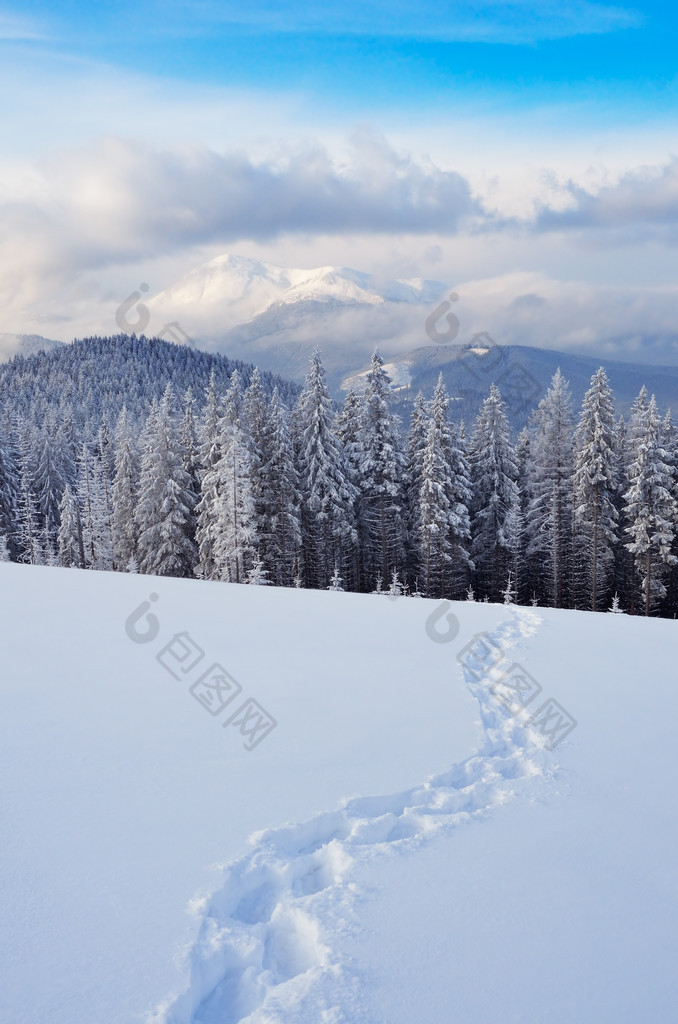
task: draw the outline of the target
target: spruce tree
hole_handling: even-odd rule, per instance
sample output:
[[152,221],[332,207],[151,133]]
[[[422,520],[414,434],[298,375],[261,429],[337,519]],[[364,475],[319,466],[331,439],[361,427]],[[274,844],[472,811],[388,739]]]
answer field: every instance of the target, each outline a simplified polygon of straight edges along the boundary
[[417,574],[420,556],[419,551],[420,529],[419,517],[421,488],[423,475],[423,466],[428,430],[428,413],[423,394],[420,390],[415,399],[410,420],[404,471],[404,487],[406,562],[408,572],[412,578]]
[[516,598],[518,604],[526,604],[534,597],[543,590],[543,575],[540,555],[529,553],[530,526],[529,509],[531,498],[531,483],[533,475],[532,460],[532,438],[529,429],[525,426],[519,433],[516,443],[517,483],[520,496],[520,519],[522,526],[522,532],[519,559],[521,570],[516,585]]
[[[673,421],[670,409],[666,414],[662,427],[662,439],[664,448],[666,452],[666,460],[671,472],[671,492],[678,504],[678,429]],[[676,562],[669,567],[666,573],[666,593],[661,612],[668,617],[674,617],[678,611],[678,524],[676,525],[675,535],[671,553],[676,557]]]
[[[189,386],[184,395],[183,410],[183,415],[179,429],[179,440],[183,453],[183,467],[188,477],[189,483],[188,488],[192,496],[194,508],[198,505],[200,494],[201,475],[200,462],[200,445],[196,420],[194,412],[194,402],[192,388]],[[194,515],[191,527],[192,531],[191,540],[196,544],[197,520],[197,515]]]
[[66,484],[60,505],[60,523],[57,542],[58,564],[63,567],[81,567],[81,528],[77,503],[71,491],[70,485]]
[[300,397],[298,415],[300,435],[300,475],[303,498],[302,535],[306,585],[314,588],[327,589],[336,564],[342,571],[351,545],[357,542],[354,519],[355,490],[350,481],[345,459],[333,425],[332,405],[319,352],[313,354],[303,393]]
[[112,488],[113,521],[112,526],[114,551],[117,568],[124,571],[132,559],[136,558],[137,534],[135,519],[135,512],[138,500],[139,472],[138,456],[132,440],[127,408],[123,406],[116,427],[114,477]]
[[19,546],[17,534],[18,507],[19,497],[19,478],[16,454],[8,438],[0,433],[0,531],[6,539],[8,549],[11,559],[16,561],[19,556]]
[[198,561],[195,572],[201,578],[211,580],[218,579],[215,551],[218,539],[220,506],[219,478],[217,468],[221,456],[220,435],[221,408],[217,392],[214,372],[212,372],[207,390],[202,422],[200,454],[201,476],[199,501],[196,507],[196,541],[198,549]]
[[37,436],[37,448],[33,481],[33,489],[37,519],[47,552],[55,552],[59,524],[59,507],[65,484],[60,465],[60,455],[52,433],[46,423]]
[[248,426],[245,416],[241,379],[237,368],[232,375],[229,389],[225,398],[219,433],[219,460],[215,468],[217,517],[214,556],[216,578],[226,582],[240,583],[246,581],[248,570],[252,568],[259,541],[257,514],[254,499],[251,448]]
[[264,521],[261,545],[263,561],[274,583],[279,586],[290,586],[293,582],[301,544],[301,521],[300,508],[302,499],[286,411],[282,406],[276,386],[272,396],[270,413],[264,429],[265,437],[264,449],[267,454],[267,459],[262,468]]
[[592,377],[590,386],[584,397],[581,415],[575,435],[574,500],[576,578],[575,582],[576,594],[594,612],[608,599],[617,537],[618,512],[615,504],[616,482],[615,432],[613,399],[605,370],[601,367]]
[[266,545],[265,533],[268,525],[265,504],[265,490],[264,467],[269,461],[267,426],[270,411],[263,389],[259,371],[256,367],[252,374],[249,385],[244,393],[243,413],[248,445],[252,498],[254,505],[255,527],[261,549]]
[[529,534],[528,555],[538,555],[545,571],[546,595],[551,606],[562,607],[568,602],[571,562],[573,464],[573,430],[572,405],[569,385],[559,368],[554,375],[549,389],[535,412],[535,431],[531,449],[532,454],[530,488],[531,495],[527,516]]
[[194,497],[189,476],[184,468],[185,452],[180,440],[178,427],[172,410],[173,398],[172,386],[168,385],[158,407],[151,410],[142,440],[139,498],[135,515],[138,536],[137,549],[138,566],[141,572],[161,576],[188,577],[192,575],[198,557],[192,537],[194,529]]
[[399,424],[391,409],[390,378],[383,368],[383,359],[375,352],[372,358],[370,371],[366,374],[366,388],[362,398],[360,490],[364,529],[364,564],[367,577],[372,580],[378,571],[384,580],[389,578],[393,570],[403,566],[405,537],[403,480],[405,460],[401,447]]
[[441,373],[438,380],[430,406],[430,417],[438,432],[444,464],[444,485],[449,507],[447,539],[450,558],[441,567],[442,572],[441,589],[444,594],[459,598],[468,586],[473,565],[469,552],[471,540],[470,515],[469,510],[472,500],[472,488],[470,470],[463,435],[455,430],[449,419],[449,396]]
[[31,456],[31,444],[26,424],[22,423],[18,428],[19,485],[17,499],[17,528],[16,532],[21,562],[29,564],[42,564],[43,558],[37,507],[32,485],[34,474],[34,468]]
[[678,527],[678,504],[676,500],[673,473],[669,455],[665,449],[661,423],[653,394],[647,407],[638,418],[634,447],[634,460],[630,468],[630,486],[625,496],[629,525],[626,532],[631,539],[626,546],[635,557],[637,570],[641,578],[644,611],[647,616],[667,594],[663,580],[668,566],[676,564],[676,557],[672,550]]
[[449,535],[451,518],[449,495],[448,467],[442,450],[440,432],[432,416],[428,428],[422,466],[418,514],[419,552],[418,577],[420,586],[425,597],[443,598],[447,571],[451,560]]
[[519,497],[517,482],[518,469],[514,450],[511,444],[507,417],[499,389],[492,383],[488,397],[484,402],[476,423],[471,445],[470,454],[473,488],[472,531],[473,535],[471,552],[475,566],[475,589],[492,601],[501,601],[508,573],[515,556],[515,514],[509,520],[510,531],[506,530],[508,514],[515,511]]
[[361,433],[361,422],[362,408],[360,398],[357,392],[352,388],[347,392],[343,406],[336,419],[336,434],[343,454],[345,472],[354,497],[352,514],[354,529],[345,541],[344,574],[342,582],[346,581],[349,590],[359,591],[364,574],[364,568],[362,555],[365,537],[363,518],[363,509],[360,492],[360,477],[362,461]]

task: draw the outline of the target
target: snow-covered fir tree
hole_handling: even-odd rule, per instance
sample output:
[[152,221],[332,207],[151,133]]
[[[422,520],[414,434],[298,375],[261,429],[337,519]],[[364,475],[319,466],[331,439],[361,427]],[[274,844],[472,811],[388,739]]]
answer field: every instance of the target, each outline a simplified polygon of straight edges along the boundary
[[19,478],[16,453],[7,435],[0,433],[0,531],[5,538],[11,559],[17,560],[19,556],[19,546],[17,532],[19,485]]
[[111,493],[113,510],[112,524],[113,544],[116,564],[119,569],[124,569],[132,558],[136,558],[137,538],[135,515],[138,498],[139,472],[138,456],[132,437],[127,408],[123,406],[115,430],[115,447],[114,476]]
[[57,535],[59,526],[59,507],[65,484],[65,481],[61,467],[61,455],[54,436],[54,426],[46,423],[38,434],[33,487],[37,517],[46,552],[55,552]]
[[330,583],[327,589],[334,592],[344,592],[343,580],[339,572],[338,566],[335,566],[334,572],[330,581]]
[[360,489],[364,571],[368,580],[380,572],[383,579],[388,578],[394,569],[402,568],[404,561],[403,479],[405,462],[398,421],[390,407],[390,379],[383,367],[383,359],[376,351],[372,358],[370,369],[365,378],[366,386],[362,399],[360,444],[362,455],[360,470]]
[[410,421],[405,461],[404,478],[405,527],[406,539],[406,564],[410,575],[416,575],[420,558],[419,543],[420,538],[419,507],[423,470],[424,454],[426,446],[428,427],[428,412],[423,393],[419,390],[413,405]]
[[460,597],[467,587],[473,567],[469,552],[471,540],[470,515],[469,510],[472,500],[472,488],[469,464],[463,432],[455,430],[449,419],[449,396],[441,372],[430,405],[430,419],[434,423],[440,439],[440,446],[445,465],[444,485],[449,504],[448,534],[449,552],[450,558],[444,569],[441,589],[443,594],[453,597]]
[[81,527],[82,542],[81,565],[86,568],[100,570],[111,570],[115,563],[112,533],[112,523],[109,518],[102,483],[103,472],[96,446],[88,441],[83,441],[80,448],[78,463],[77,494]]
[[[662,426],[662,440],[666,455],[666,462],[670,469],[670,474],[672,483],[671,491],[678,504],[678,428],[673,421],[670,409],[666,414]],[[671,553],[676,557],[676,561],[668,569],[665,575],[666,594],[662,604],[662,613],[670,616],[672,611],[678,607],[678,524],[677,524]]]
[[303,497],[302,536],[305,558],[306,585],[323,589],[328,587],[336,564],[342,572],[352,544],[358,542],[354,523],[355,489],[351,483],[343,451],[334,429],[331,399],[327,388],[324,369],[318,350],[313,353],[304,391],[299,399],[298,420],[300,435],[300,478]]
[[268,574],[268,570],[264,566],[263,562],[258,556],[254,561],[253,565],[247,571],[245,583],[251,585],[270,585],[271,581],[267,578]]
[[16,524],[14,532],[18,543],[19,557],[22,562],[35,565],[43,563],[43,553],[37,507],[32,485],[34,477],[34,466],[31,453],[31,442],[26,424],[22,423],[17,426],[18,444],[18,489],[16,511]]
[[269,415],[264,427],[266,460],[262,466],[263,489],[263,525],[260,543],[264,562],[274,583],[279,586],[289,586],[293,583],[301,545],[301,495],[287,413],[281,401],[276,387],[273,393]]
[[449,536],[451,521],[451,509],[449,497],[449,468],[442,451],[440,433],[435,421],[431,416],[428,425],[421,475],[417,520],[419,557],[418,564],[420,586],[425,597],[445,597],[445,582],[451,559],[451,548]]
[[257,512],[255,505],[252,472],[251,442],[244,407],[242,383],[239,372],[235,370],[231,378],[230,386],[224,400],[224,409],[219,428],[219,444],[220,456],[215,468],[216,488],[215,496],[217,513],[214,555],[216,578],[227,582],[240,583],[246,580],[248,571],[253,565],[259,542]]
[[398,571],[394,569],[391,575],[387,595],[392,599],[402,596],[406,593],[406,588],[400,578]]
[[515,581],[512,570],[509,570],[505,588],[503,592],[503,603],[507,605],[515,603],[516,593]]
[[630,538],[626,548],[634,555],[636,567],[640,577],[645,615],[649,615],[666,593],[664,579],[668,567],[676,563],[676,557],[672,550],[678,528],[678,504],[675,493],[675,484],[670,457],[665,448],[662,427],[653,394],[648,404],[639,415],[633,449],[634,458],[629,471],[630,486],[625,496],[628,525],[626,531]]
[[268,520],[265,502],[265,485],[264,468],[270,461],[267,426],[269,417],[269,405],[263,390],[259,370],[255,367],[248,387],[244,393],[243,408],[244,424],[246,428],[250,470],[249,471],[255,516],[255,529],[261,548],[266,544],[266,533],[268,526]]
[[517,483],[520,496],[520,513],[522,528],[522,537],[519,560],[521,568],[517,588],[517,602],[526,605],[538,588],[541,592],[542,572],[540,554],[529,554],[529,507],[531,494],[532,458],[532,437],[528,428],[524,427],[518,435],[516,442]]
[[360,469],[362,462],[361,433],[361,419],[362,411],[360,395],[351,387],[347,392],[343,406],[336,418],[336,434],[343,452],[346,476],[354,494],[353,515],[355,531],[351,537],[347,538],[344,562],[345,580],[350,590],[358,590],[364,575],[364,568],[362,560],[362,551],[364,540],[362,533],[362,507],[360,491]]
[[529,540],[527,548],[528,556],[539,555],[540,564],[548,570],[542,573],[544,585],[540,592],[555,607],[562,607],[568,603],[571,560],[573,480],[573,422],[571,392],[568,384],[559,368],[554,375],[549,389],[537,408],[534,419],[535,427],[531,445],[531,472],[529,482],[530,497],[526,518]]
[[[200,443],[196,418],[194,410],[193,389],[189,386],[185,393],[183,401],[183,414],[179,429],[179,438],[183,453],[183,467],[189,479],[189,489],[193,497],[194,507],[198,503],[200,495],[201,472],[200,457]],[[197,525],[197,517],[194,515],[192,541],[196,541],[195,532]]]
[[196,575],[204,579],[214,580],[219,578],[216,561],[216,548],[219,532],[220,502],[219,476],[217,468],[221,457],[220,439],[221,405],[217,391],[215,375],[212,373],[208,384],[201,427],[200,461],[201,473],[199,500],[195,510],[196,522],[196,542],[198,550],[198,562],[194,570]]
[[595,612],[608,599],[617,537],[618,512],[615,504],[616,482],[615,431],[613,398],[605,370],[601,367],[592,377],[591,384],[584,397],[581,415],[575,434],[574,495],[574,589],[576,599]]
[[78,505],[71,491],[70,484],[66,484],[60,505],[60,523],[57,541],[58,564],[63,567],[81,567],[82,535]]
[[634,599],[637,589],[633,555],[628,550],[626,546],[628,522],[626,518],[626,508],[624,497],[630,486],[629,473],[631,462],[629,454],[629,435],[627,423],[621,414],[615,423],[615,439],[614,448],[615,462],[614,475],[616,482],[614,502],[617,513],[617,540],[614,553],[614,575],[609,588],[620,594],[624,604],[633,607]]
[[140,572],[161,576],[186,577],[192,576],[197,557],[193,539],[195,498],[192,492],[190,479],[184,467],[185,456],[173,407],[174,398],[172,386],[168,385],[161,401],[151,412],[141,439],[141,461],[139,495],[135,516],[138,537],[136,553]]
[[472,524],[473,536],[471,553],[475,564],[475,589],[492,601],[501,601],[506,578],[515,555],[515,537],[507,533],[506,525],[511,509],[515,511],[519,496],[517,481],[518,469],[514,450],[510,440],[508,421],[499,389],[492,383],[488,397],[484,402],[475,426],[470,449],[473,490]]

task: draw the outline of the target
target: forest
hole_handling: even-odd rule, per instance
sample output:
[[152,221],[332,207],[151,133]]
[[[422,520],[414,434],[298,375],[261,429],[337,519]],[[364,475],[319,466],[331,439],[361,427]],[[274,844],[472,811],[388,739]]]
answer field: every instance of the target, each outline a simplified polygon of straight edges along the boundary
[[124,336],[80,340],[62,351],[17,358],[0,369],[0,560],[240,583],[523,604],[675,617],[678,606],[678,432],[670,417],[642,387],[627,418],[615,414],[613,394],[603,367],[593,375],[580,410],[575,412],[568,382],[558,370],[525,428],[513,438],[499,388],[491,385],[473,423],[452,422],[449,395],[441,376],[431,396],[417,395],[406,423],[394,412],[389,378],[377,352],[360,390],[350,390],[340,406],[332,400],[319,351],[314,352],[303,388],[251,366],[162,341]]

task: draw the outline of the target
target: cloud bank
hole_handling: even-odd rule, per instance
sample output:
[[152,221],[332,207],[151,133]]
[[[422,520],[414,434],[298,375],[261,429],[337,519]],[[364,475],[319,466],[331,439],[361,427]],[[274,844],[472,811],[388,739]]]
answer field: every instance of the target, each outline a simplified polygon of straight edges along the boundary
[[112,137],[89,149],[67,152],[43,169],[43,179],[34,197],[0,204],[0,234],[4,256],[0,269],[5,299],[29,287],[30,278],[71,274],[207,243],[229,244],[243,239],[262,241],[288,233],[319,234],[455,233],[481,210],[463,176],[395,154],[381,137],[364,131],[354,137],[349,161],[340,163],[319,146],[257,163],[244,152],[223,155],[193,147],[162,151]]
[[678,239],[678,158],[673,158],[664,167],[643,167],[627,172],[616,182],[603,186],[595,192],[588,191],[573,182],[568,182],[563,190],[568,200],[565,208],[557,210],[546,208],[539,211],[536,223],[537,228],[544,231],[576,229],[617,230],[639,229],[641,236],[646,237],[651,232],[674,244]]

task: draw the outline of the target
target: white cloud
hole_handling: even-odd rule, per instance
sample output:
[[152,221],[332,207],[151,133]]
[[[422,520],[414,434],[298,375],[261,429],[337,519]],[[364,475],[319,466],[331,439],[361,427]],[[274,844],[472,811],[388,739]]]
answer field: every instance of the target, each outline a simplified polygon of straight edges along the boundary
[[199,25],[210,20],[278,32],[305,32],[356,35],[381,35],[425,39],[510,44],[529,44],[539,41],[580,35],[605,33],[638,26],[642,19],[638,12],[630,8],[581,0],[558,2],[551,0],[446,0],[361,0],[353,3],[333,4],[324,2],[282,3],[278,0],[259,0],[246,4],[226,0],[217,4],[190,5]]
[[47,282],[64,281],[84,271],[127,263],[208,243],[226,245],[239,240],[265,240],[288,234],[335,234],[455,233],[463,222],[478,212],[467,182],[457,173],[427,166],[392,151],[381,137],[363,132],[352,139],[350,161],[339,165],[320,145],[290,153],[281,158],[255,162],[244,151],[223,155],[195,146],[162,151],[113,137],[85,149],[65,152],[42,166],[42,177],[33,200],[27,194],[0,205],[0,232],[4,254],[0,271],[0,293],[6,303],[33,301]]
[[573,181],[568,182],[562,190],[568,201],[563,209],[544,208],[539,215],[536,223],[542,230],[592,229],[598,232],[604,231],[624,240],[629,238],[630,229],[638,240],[655,233],[674,245],[678,240],[678,158],[673,157],[665,166],[643,167],[634,169],[620,176],[617,181],[603,185],[596,190],[588,190]]

